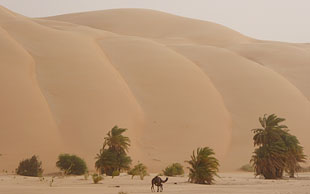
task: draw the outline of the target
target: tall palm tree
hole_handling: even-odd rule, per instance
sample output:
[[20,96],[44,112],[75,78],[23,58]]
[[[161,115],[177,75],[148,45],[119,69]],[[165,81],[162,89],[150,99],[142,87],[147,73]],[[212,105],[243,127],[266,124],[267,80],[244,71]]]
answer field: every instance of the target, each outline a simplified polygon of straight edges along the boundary
[[257,128],[252,130],[254,134],[253,141],[254,139],[254,146],[259,146],[259,148],[255,149],[254,154],[252,157],[251,161],[253,164],[254,170],[256,175],[263,175],[267,179],[277,178],[281,178],[283,174],[283,170],[285,166],[285,146],[282,141],[281,133],[287,130],[287,126],[279,124],[286,120],[283,118],[279,118],[274,114],[267,116],[266,113],[263,117],[259,117],[259,121],[262,127],[263,128]]
[[118,152],[124,151],[128,152],[128,149],[130,145],[130,140],[128,137],[121,135],[128,129],[124,128],[120,128],[116,125],[108,132],[107,137],[104,138],[105,142],[104,140],[103,148],[105,148],[105,146],[107,146],[112,149],[117,151]]
[[110,176],[114,174],[119,174],[120,171],[124,170],[128,170],[132,161],[130,157],[127,154],[130,144],[130,139],[127,137],[122,135],[127,129],[123,128],[119,128],[116,126],[114,126],[104,139],[104,143],[102,148],[95,158],[96,160],[95,166],[98,171],[99,169],[101,173],[105,173]]
[[282,122],[286,120],[283,118],[279,118],[274,114],[268,116],[265,114],[263,118],[261,117],[259,117],[259,121],[262,127],[263,128],[259,128],[253,129],[252,130],[254,134],[253,141],[254,139],[254,146],[269,145],[270,145],[274,142],[280,139],[280,131],[285,131],[289,128],[285,125],[280,125],[281,121]]
[[189,171],[190,169],[189,177],[189,181],[193,183],[204,184],[212,184],[214,180],[214,176],[219,176],[217,175],[219,164],[218,160],[214,157],[214,153],[212,149],[208,147],[203,147],[205,148],[198,148],[196,151],[196,155],[194,150],[190,161],[185,161],[190,164]]
[[285,171],[289,172],[291,177],[293,177],[295,172],[299,169],[299,162],[305,162],[305,156],[303,153],[303,148],[299,144],[299,142],[297,138],[289,133],[288,126],[279,124],[286,119],[277,117],[274,113],[271,115],[258,118],[262,128],[252,129],[254,136],[253,138],[254,142],[254,146],[259,146],[255,150],[253,155],[251,161],[253,165],[256,175],[263,175],[267,179],[282,178],[284,170]]
[[304,155],[303,151],[303,147],[301,146],[299,141],[296,136],[294,136],[288,133],[286,133],[283,135],[283,139],[286,145],[287,149],[287,154],[285,171],[288,172],[290,177],[294,179],[294,175],[301,167],[299,163],[305,163],[306,161],[306,155]]
[[252,157],[251,161],[254,165],[253,164],[254,170],[256,175],[263,175],[266,179],[270,179],[281,178],[283,174],[283,170],[285,166],[286,158],[285,149],[281,143],[282,142],[278,142],[273,145],[269,146],[259,146],[261,147],[255,149],[254,154]]

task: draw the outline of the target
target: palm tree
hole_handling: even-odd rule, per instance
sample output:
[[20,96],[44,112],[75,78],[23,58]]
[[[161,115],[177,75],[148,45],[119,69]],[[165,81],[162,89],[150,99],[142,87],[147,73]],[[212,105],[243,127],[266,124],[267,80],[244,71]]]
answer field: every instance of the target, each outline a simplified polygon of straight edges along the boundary
[[267,179],[277,178],[281,178],[283,174],[283,170],[285,166],[285,146],[282,141],[281,137],[281,133],[287,130],[287,126],[279,124],[286,120],[283,118],[279,118],[274,114],[268,116],[265,114],[263,118],[261,116],[259,119],[260,125],[261,123],[262,128],[252,129],[254,136],[253,138],[254,142],[254,146],[259,146],[259,148],[255,149],[254,154],[252,157],[251,161],[253,165],[256,175],[263,175]]
[[98,155],[94,158],[98,160],[96,160],[95,165],[96,169],[100,171],[101,174],[105,174],[104,173],[112,175],[111,174],[113,173],[114,169],[115,168],[117,163],[116,159],[117,157],[115,151],[114,153],[110,151],[107,149],[101,149],[99,153]]
[[127,129],[123,128],[119,128],[116,126],[114,126],[104,139],[105,140],[102,148],[95,158],[96,160],[95,166],[98,171],[99,169],[101,173],[105,173],[110,176],[114,174],[119,174],[120,171],[124,170],[128,170],[132,161],[130,157],[127,154],[130,144],[130,139],[127,137],[122,135]]
[[214,176],[219,176],[217,175],[219,164],[218,160],[214,157],[214,153],[212,149],[208,147],[203,147],[205,148],[198,148],[196,151],[196,155],[194,150],[190,161],[185,161],[190,164],[189,171],[190,169],[189,178],[189,182],[193,183],[204,184],[212,184],[214,180]]
[[281,178],[283,174],[283,170],[285,166],[286,155],[285,154],[285,150],[281,144],[282,143],[278,142],[271,146],[262,146],[256,149],[255,150],[251,160],[251,163],[253,163],[254,171],[256,175],[262,175],[267,179]]
[[104,138],[105,142],[104,140],[103,148],[105,148],[105,146],[107,146],[112,149],[117,151],[118,152],[126,151],[127,152],[130,145],[130,140],[128,137],[121,135],[128,129],[124,128],[118,128],[118,126],[116,125],[108,132],[107,137]]
[[267,116],[266,114],[262,119],[260,116],[259,121],[262,127],[263,128],[252,129],[254,136],[253,138],[254,142],[254,146],[259,146],[255,150],[251,160],[251,162],[253,165],[256,175],[263,175],[267,179],[282,178],[284,170],[285,171],[289,172],[291,177],[293,177],[295,172],[300,168],[299,162],[305,162],[305,156],[303,153],[303,148],[299,144],[299,142],[297,138],[289,133],[288,126],[279,124],[286,120],[283,118],[279,118],[274,114]]
[[303,148],[297,138],[297,137],[292,135],[288,133],[286,133],[283,137],[283,139],[286,145],[287,149],[287,154],[285,171],[289,173],[290,178],[294,178],[294,173],[301,169],[301,167],[299,163],[305,163],[306,161],[306,155],[303,154]]
[[286,120],[283,118],[279,118],[274,114],[271,115],[267,117],[266,113],[263,118],[259,117],[259,121],[262,127],[263,128],[252,129],[253,133],[255,134],[253,138],[254,142],[254,146],[269,145],[278,140],[279,140],[280,136],[279,132],[281,131],[285,131],[287,130],[287,126],[285,125],[280,125],[278,124]]

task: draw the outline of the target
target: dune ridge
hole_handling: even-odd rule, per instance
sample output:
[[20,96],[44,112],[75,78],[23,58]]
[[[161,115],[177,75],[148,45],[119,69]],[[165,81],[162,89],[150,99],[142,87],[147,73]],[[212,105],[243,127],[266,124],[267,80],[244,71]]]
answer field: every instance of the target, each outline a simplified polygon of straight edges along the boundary
[[[4,107],[0,112],[0,148],[4,156],[0,158],[2,168],[15,169],[19,160],[33,153],[41,155],[46,171],[54,171],[57,154],[68,152],[77,154],[85,158],[90,168],[93,169],[94,157],[101,147],[105,134],[115,125],[128,128],[128,135],[132,141],[130,154],[135,161],[140,161],[146,164],[152,172],[158,172],[170,163],[186,161],[194,148],[200,146],[209,146],[214,148],[221,162],[221,170],[234,170],[247,163],[253,150],[250,129],[258,127],[258,117],[266,113],[274,113],[287,119],[287,124],[305,147],[305,152],[309,154],[310,146],[306,138],[309,133],[306,123],[310,115],[310,90],[309,86],[310,60],[309,45],[256,40],[225,27],[214,23],[186,18],[152,10],[134,9],[119,9],[70,14],[45,18],[29,18],[0,7],[0,57],[1,79],[0,86],[2,90],[0,105]],[[21,140],[16,140],[16,133],[20,134]]]

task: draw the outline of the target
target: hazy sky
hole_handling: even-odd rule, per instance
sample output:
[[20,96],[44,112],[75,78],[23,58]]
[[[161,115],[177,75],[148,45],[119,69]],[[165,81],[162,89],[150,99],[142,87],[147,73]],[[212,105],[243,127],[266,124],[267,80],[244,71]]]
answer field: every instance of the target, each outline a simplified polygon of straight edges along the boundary
[[216,22],[231,28],[249,36],[260,39],[276,40],[292,42],[310,42],[310,0],[0,0],[0,5],[4,6],[14,11],[27,16],[34,17],[40,17],[67,13],[117,8],[146,8],[159,10],[183,16]]

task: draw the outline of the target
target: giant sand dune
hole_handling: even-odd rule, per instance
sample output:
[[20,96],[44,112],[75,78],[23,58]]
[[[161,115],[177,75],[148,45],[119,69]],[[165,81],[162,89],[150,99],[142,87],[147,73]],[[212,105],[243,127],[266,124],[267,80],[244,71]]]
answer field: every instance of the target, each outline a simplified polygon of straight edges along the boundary
[[0,104],[0,138],[1,168],[11,170],[17,167],[18,161],[32,154],[38,154],[43,161],[46,171],[54,171],[56,158],[59,153],[69,152],[80,155],[88,162],[89,168],[93,169],[94,157],[101,147],[105,134],[115,125],[129,129],[127,134],[133,142],[129,153],[135,161],[140,161],[146,164],[152,172],[159,171],[172,162],[182,162],[188,159],[193,149],[202,146],[212,147],[220,161],[222,170],[234,170],[249,161],[253,148],[251,128],[259,127],[258,118],[264,114],[276,114],[287,119],[286,123],[290,129],[300,140],[305,149],[306,154],[310,154],[309,129],[307,122],[310,117],[310,45],[257,40],[215,23],[191,19],[151,10],[135,9],[119,9],[70,14],[45,18],[29,18],[12,12],[4,7],[0,7],[0,85],[1,89]]

